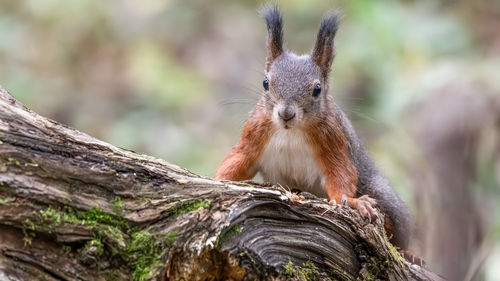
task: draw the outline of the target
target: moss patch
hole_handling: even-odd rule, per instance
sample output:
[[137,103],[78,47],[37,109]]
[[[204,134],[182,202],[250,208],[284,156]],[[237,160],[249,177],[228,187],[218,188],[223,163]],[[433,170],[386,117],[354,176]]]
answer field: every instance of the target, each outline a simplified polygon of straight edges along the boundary
[[10,157],[6,160],[9,160],[7,161],[16,165],[20,165],[20,161],[12,157]]
[[[24,237],[23,236],[24,245],[26,246],[31,245],[33,238],[37,237],[36,236],[36,233],[32,231],[26,230],[28,229],[23,229],[23,233]],[[29,221],[28,219],[27,222]]]
[[122,280],[117,273],[112,270],[110,270],[106,272],[105,277],[106,275],[106,280],[109,281],[115,281]]
[[91,209],[84,211],[73,209],[75,208],[66,207],[64,211],[62,212],[63,216],[63,221],[69,223],[74,224],[78,224],[91,226],[95,226],[99,224],[107,224],[116,227],[120,229],[126,230],[130,227],[127,221],[123,217],[119,216],[114,216],[110,214],[104,212],[97,206],[93,206]]
[[296,276],[300,277],[300,279],[304,279],[308,281],[318,281],[319,279],[319,273],[318,269],[314,263],[313,262],[309,260],[305,262],[300,266],[294,266],[290,258],[288,264],[284,265],[283,266],[283,267],[285,271],[285,275],[289,278]]
[[152,234],[146,230],[135,231],[130,234],[130,239],[121,255],[133,270],[132,277],[133,281],[141,281],[149,279],[151,273],[162,266],[161,260],[164,255],[167,248],[171,247],[177,238],[180,229],[175,229],[162,236]]
[[102,242],[100,238],[94,238],[94,239],[87,241],[86,245],[79,251],[84,255],[89,255],[93,256],[98,257],[102,255],[104,251],[104,247]]
[[104,229],[103,233],[106,237],[116,244],[123,248],[124,246],[125,248],[125,239],[121,230],[116,227],[112,226],[108,226]]
[[291,260],[289,258],[289,260],[288,264],[287,264],[283,266],[285,270],[285,275],[288,277],[292,277],[293,275],[293,264]]
[[297,269],[300,275],[302,275],[306,280],[311,281],[317,281],[318,279],[319,273],[317,268],[313,262],[309,260],[308,260],[300,267]]
[[167,233],[164,238],[165,238],[165,242],[167,247],[171,247],[177,238],[177,237],[179,230],[178,228]]
[[5,205],[11,202],[15,201],[16,198],[14,197],[8,197],[6,198],[0,198],[0,203],[1,205]]
[[[385,240],[387,245],[388,245],[391,255],[396,262],[401,265],[402,264],[404,264],[405,260],[401,255],[399,252],[399,249],[393,245],[390,241],[390,239],[384,229],[383,234]],[[392,236],[391,237],[392,239]]]
[[389,242],[388,243],[389,249],[393,258],[400,264],[402,264],[406,261],[405,260],[401,255],[398,249]]
[[60,225],[63,218],[63,217],[62,213],[54,209],[50,208],[47,209],[43,210],[40,211],[40,213],[42,218],[40,222],[38,223],[42,224],[50,229],[52,229]]
[[170,210],[176,215],[179,215],[183,214],[200,209],[201,208],[209,209],[210,207],[210,202],[206,199],[194,199],[196,200],[192,200],[184,201],[179,203]]
[[235,234],[240,233],[242,232],[243,228],[242,226],[236,224],[227,231],[221,234],[217,239],[215,243],[215,248],[220,248],[222,242],[226,240]]
[[376,259],[373,257],[371,257],[370,261],[363,266],[366,268],[367,275],[365,276],[366,280],[386,280],[386,273],[387,267],[389,263],[388,261],[380,261]]
[[113,205],[113,210],[115,214],[120,215],[121,215],[123,210],[125,209],[125,205],[121,200],[121,198],[117,196],[117,197],[114,198]]
[[96,223],[103,223],[107,224],[112,223],[114,222],[113,218],[111,215],[104,212],[98,207],[97,206],[93,206],[93,207],[85,212],[82,219],[87,222]]
[[135,201],[140,203],[144,202],[148,202],[152,200],[154,198],[150,197],[141,197],[135,200]]
[[[140,231],[120,215],[116,214],[125,208],[125,204],[117,196],[112,203],[115,214],[104,213],[99,207],[95,206],[87,210],[80,210],[67,206],[60,210],[49,207],[39,211],[40,216],[34,221],[26,220],[24,230],[26,243],[29,244],[35,235],[35,231],[46,231],[53,232],[56,227],[66,223],[70,224],[90,226],[94,236],[78,249],[73,249],[68,246],[61,249],[63,254],[74,251],[84,263],[99,265],[99,256],[111,254],[112,259],[116,259],[115,264],[125,264],[132,271],[132,280],[137,281],[148,280],[152,272],[159,269],[162,265],[161,260],[166,250],[172,246],[177,239],[180,229],[175,229],[163,235],[151,234],[148,229]],[[210,208],[209,200],[190,200],[177,205],[174,214],[180,214],[203,208]],[[242,227],[235,227],[233,231],[241,231]]]
[[71,253],[72,249],[71,247],[67,245],[63,245],[61,249],[64,255],[69,255],[67,254]]
[[151,271],[157,267],[161,265],[160,262],[162,250],[156,245],[156,240],[152,234],[146,231],[139,231],[131,234],[131,241],[127,246],[125,250],[128,255],[127,257],[133,269],[133,280],[138,281],[148,280]]

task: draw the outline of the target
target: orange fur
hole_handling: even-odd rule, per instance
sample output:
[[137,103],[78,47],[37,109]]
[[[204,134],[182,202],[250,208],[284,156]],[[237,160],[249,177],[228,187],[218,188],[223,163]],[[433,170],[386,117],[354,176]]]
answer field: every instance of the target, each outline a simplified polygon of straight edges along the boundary
[[268,141],[274,129],[271,120],[267,116],[264,110],[257,107],[256,111],[251,113],[250,116],[245,125],[239,143],[235,145],[217,170],[215,178],[219,180],[233,180],[235,181],[248,180],[254,177],[257,172],[257,168],[255,163],[262,153],[264,148]]
[[315,152],[315,157],[319,166],[322,170],[325,176],[325,183],[324,188],[330,200],[334,200],[340,203],[344,194],[350,202],[355,195],[357,180],[357,171],[355,165],[351,160],[348,153],[348,142],[340,125],[340,120],[334,120],[337,116],[326,116],[311,124],[307,130],[309,135],[309,141]]

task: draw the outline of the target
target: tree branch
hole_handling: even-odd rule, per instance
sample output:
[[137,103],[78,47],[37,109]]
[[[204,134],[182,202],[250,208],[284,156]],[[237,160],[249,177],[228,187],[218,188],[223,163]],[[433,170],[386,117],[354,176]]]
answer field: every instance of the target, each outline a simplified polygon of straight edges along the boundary
[[290,193],[278,187],[261,185],[251,182],[221,182],[199,176],[165,161],[118,148],[36,114],[23,106],[0,87],[0,279],[29,280],[206,280],[442,280],[437,276],[422,268],[405,262],[387,241],[381,223],[368,224],[356,212],[345,206],[330,206],[323,201],[311,196],[302,201],[293,199]]

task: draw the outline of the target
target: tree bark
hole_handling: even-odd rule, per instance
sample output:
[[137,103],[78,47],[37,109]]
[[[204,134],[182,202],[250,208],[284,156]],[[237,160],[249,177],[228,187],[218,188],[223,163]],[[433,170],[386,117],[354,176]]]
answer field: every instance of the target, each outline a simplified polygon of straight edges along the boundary
[[15,100],[0,86],[0,280],[361,280],[441,280],[441,278],[423,268],[405,262],[387,240],[381,222],[366,223],[357,212],[343,205],[329,206],[326,202],[311,195],[302,200],[280,187],[262,185],[251,182],[222,182],[202,177],[162,160],[115,147],[34,113]]

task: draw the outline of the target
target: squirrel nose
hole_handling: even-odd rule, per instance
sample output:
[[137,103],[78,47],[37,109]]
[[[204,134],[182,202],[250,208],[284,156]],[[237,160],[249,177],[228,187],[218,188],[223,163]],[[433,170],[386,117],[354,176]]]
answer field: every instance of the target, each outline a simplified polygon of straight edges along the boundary
[[290,108],[286,108],[279,111],[278,112],[278,116],[283,120],[286,122],[291,120],[295,117],[296,113]]

